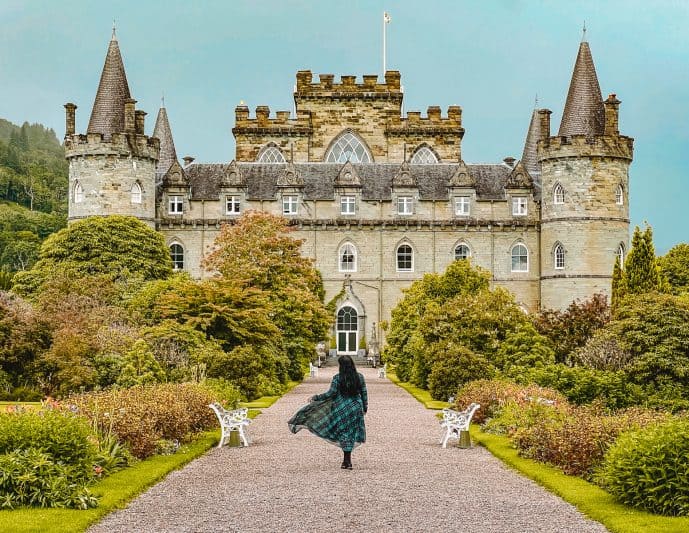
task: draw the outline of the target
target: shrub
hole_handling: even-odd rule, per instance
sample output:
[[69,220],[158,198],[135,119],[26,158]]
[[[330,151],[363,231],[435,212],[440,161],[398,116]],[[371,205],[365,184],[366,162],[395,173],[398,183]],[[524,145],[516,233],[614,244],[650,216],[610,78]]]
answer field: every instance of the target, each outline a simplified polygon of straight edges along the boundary
[[622,435],[608,451],[595,480],[624,504],[644,509],[659,514],[675,516],[689,516],[689,482],[687,475],[689,468],[689,419],[676,419],[665,423]]
[[162,385],[139,386],[130,389],[95,392],[72,397],[68,400],[105,435],[114,435],[121,441],[127,444],[134,455],[139,458],[145,458],[155,453],[157,440],[163,439],[183,441],[188,439],[190,434],[212,427],[217,423],[215,416],[208,406],[214,399],[214,395],[200,385],[186,384],[164,384]]
[[227,409],[236,409],[238,406],[241,399],[241,393],[238,388],[228,381],[221,378],[208,378],[200,385],[209,390],[215,399]]
[[72,467],[55,460],[47,453],[35,448],[30,448],[0,455],[0,507],[12,509],[19,506],[53,507],[86,509],[97,505],[97,498],[92,495],[86,487],[86,480],[75,475]]
[[510,400],[515,402],[519,405],[528,405],[533,398],[540,398],[558,403],[566,403],[565,397],[556,391],[535,385],[519,385],[510,381],[498,379],[491,380],[481,379],[469,383],[462,387],[458,393],[455,403],[456,408],[463,409],[472,402],[480,403],[481,407],[474,415],[473,421],[480,423],[497,414],[498,410]]
[[521,428],[515,432],[514,441],[521,454],[527,457],[556,466],[566,474],[579,476],[590,479],[594,469],[600,464],[606,451],[623,432],[643,427],[661,419],[665,416],[654,411],[647,411],[636,409],[625,411],[613,415],[601,414],[594,406],[584,408],[573,408],[568,411],[560,411],[558,415],[531,416],[531,426]]
[[437,400],[444,400],[456,395],[461,386],[471,381],[484,377],[493,375],[495,371],[494,367],[483,357],[460,345],[451,345],[445,347],[442,353],[435,356],[428,379],[429,390],[433,398]]
[[0,454],[6,454],[19,450],[37,449],[46,455],[51,461],[63,463],[73,469],[74,477],[85,478],[90,475],[96,453],[95,440],[93,433],[86,420],[70,413],[64,413],[57,411],[42,411],[40,412],[27,412],[19,414],[0,414]]

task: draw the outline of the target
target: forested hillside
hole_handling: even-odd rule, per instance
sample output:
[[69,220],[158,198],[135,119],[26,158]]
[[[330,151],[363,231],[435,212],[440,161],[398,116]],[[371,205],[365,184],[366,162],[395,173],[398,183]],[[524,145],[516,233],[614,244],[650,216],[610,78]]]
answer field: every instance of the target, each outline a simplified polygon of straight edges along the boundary
[[68,184],[68,167],[64,157],[64,150],[52,129],[48,129],[41,125],[24,123],[21,127],[0,118],[0,270],[14,272],[30,268],[35,260],[41,242],[49,235],[66,224]]

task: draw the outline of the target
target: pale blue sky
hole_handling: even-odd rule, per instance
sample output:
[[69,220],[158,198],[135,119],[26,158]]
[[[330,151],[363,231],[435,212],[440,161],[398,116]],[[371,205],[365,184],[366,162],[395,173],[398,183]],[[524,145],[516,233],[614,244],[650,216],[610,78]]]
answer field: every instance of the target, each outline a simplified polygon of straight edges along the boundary
[[132,94],[147,113],[147,129],[152,129],[163,91],[179,156],[190,154],[205,162],[230,161],[234,155],[233,139],[234,107],[243,99],[253,112],[257,105],[270,105],[271,111],[292,109],[292,92],[297,69],[310,69],[315,73],[354,74],[358,76],[382,72],[382,11],[387,10],[393,19],[388,27],[388,68],[401,70],[406,110],[426,111],[428,105],[462,105],[464,126],[463,157],[469,163],[498,162],[507,156],[520,156],[536,92],[541,106],[552,109],[553,132],[558,128],[584,21],[604,97],[615,91],[621,101],[620,126],[622,133],[635,138],[635,158],[631,172],[631,224],[647,221],[654,227],[656,247],[661,254],[678,242],[689,242],[689,209],[686,185],[689,144],[689,1],[512,0],[394,1],[371,0],[325,1],[287,0],[181,1],[113,0],[109,2],[78,0],[0,0],[0,116],[15,122],[42,122],[64,135],[64,102],[77,103],[77,131],[85,131],[114,19]]

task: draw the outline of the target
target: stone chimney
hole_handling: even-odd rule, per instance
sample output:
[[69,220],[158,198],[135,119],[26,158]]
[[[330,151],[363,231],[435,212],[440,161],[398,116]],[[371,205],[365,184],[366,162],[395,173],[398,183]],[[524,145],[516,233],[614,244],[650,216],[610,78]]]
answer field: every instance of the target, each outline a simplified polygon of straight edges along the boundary
[[66,112],[66,127],[65,136],[70,136],[75,134],[75,112],[77,108],[75,104],[70,102],[64,105]]

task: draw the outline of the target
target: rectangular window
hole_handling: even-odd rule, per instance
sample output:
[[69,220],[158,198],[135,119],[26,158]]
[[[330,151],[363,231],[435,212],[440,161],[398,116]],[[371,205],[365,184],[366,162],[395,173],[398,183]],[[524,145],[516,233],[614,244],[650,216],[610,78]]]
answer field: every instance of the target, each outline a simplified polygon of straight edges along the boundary
[[355,215],[355,196],[343,196],[340,198],[341,210],[341,214],[346,215]]
[[183,196],[169,196],[169,214],[183,214]]
[[470,198],[466,196],[459,197],[455,197],[455,216],[468,216],[470,213]]
[[297,214],[298,204],[298,197],[294,195],[290,195],[286,196],[283,196],[282,201],[282,211],[284,215],[293,215]]
[[240,197],[232,195],[230,196],[226,196],[226,214],[240,214]]
[[512,197],[512,212],[513,216],[523,216],[527,215],[527,198],[523,197]]
[[413,198],[410,196],[401,196],[397,198],[397,213],[400,215],[413,215]]

